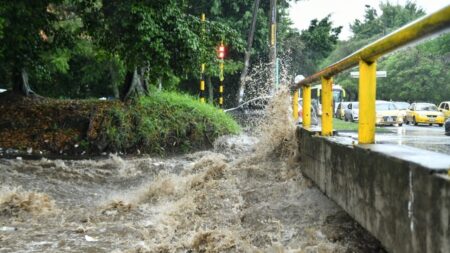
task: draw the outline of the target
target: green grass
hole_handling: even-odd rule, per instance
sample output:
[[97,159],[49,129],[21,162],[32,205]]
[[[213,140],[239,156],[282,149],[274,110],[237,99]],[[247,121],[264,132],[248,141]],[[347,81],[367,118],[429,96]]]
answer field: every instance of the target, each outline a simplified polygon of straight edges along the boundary
[[357,131],[358,129],[358,124],[353,122],[346,121],[335,118],[333,118],[333,128],[338,131]]
[[182,94],[174,92],[153,92],[152,95],[140,98],[135,102],[125,106],[111,107],[106,114],[108,115],[105,119],[106,138],[111,150],[132,152],[138,149],[142,152],[163,154],[168,153],[176,153],[185,152],[210,146],[216,138],[222,135],[239,133],[240,129],[239,125],[227,114],[215,107],[208,104],[202,104],[192,97]]
[[[358,130],[358,123],[354,122],[346,121],[335,118],[333,118],[333,128],[338,131],[352,131],[357,132]],[[378,127],[376,127],[375,131],[378,133],[383,133],[390,132],[389,130],[384,128]]]

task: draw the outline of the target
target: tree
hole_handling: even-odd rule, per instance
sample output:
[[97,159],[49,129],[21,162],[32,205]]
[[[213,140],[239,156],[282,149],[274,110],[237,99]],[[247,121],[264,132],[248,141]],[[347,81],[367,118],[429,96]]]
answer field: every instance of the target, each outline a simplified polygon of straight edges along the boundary
[[35,94],[31,89],[28,80],[28,69],[35,65],[41,54],[54,48],[59,41],[58,34],[54,33],[55,27],[51,25],[56,19],[56,15],[55,6],[61,1],[39,0],[34,1],[19,0],[15,1],[4,1],[0,9],[0,23],[3,29],[0,38],[0,60],[2,67],[2,72],[8,75],[3,79],[10,83],[14,92],[29,96]]
[[361,21],[357,19],[350,25],[350,29],[351,29],[354,35],[361,39],[367,38],[372,36],[375,35],[382,33],[384,29],[383,28],[382,24],[378,16],[376,9],[369,5],[365,5],[366,9],[365,12],[364,19],[365,20]]
[[[125,1],[93,1],[82,4],[80,9],[90,35],[100,47],[113,54],[118,55],[125,64],[126,69],[125,88],[122,94],[124,100],[136,95],[148,93],[148,84],[173,76],[188,76],[198,74],[201,58],[211,59],[215,54],[210,40],[227,35],[233,40],[233,31],[229,28],[215,22],[207,22],[207,27],[210,34],[206,43],[201,43],[199,15],[193,15],[188,12],[188,2],[184,0],[170,0],[136,1],[129,0]],[[208,47],[209,53],[205,53]],[[216,39],[214,46],[218,43]]]
[[[269,3],[263,0],[253,14],[254,0],[172,0],[138,1],[126,0],[122,1],[86,0],[44,0],[28,1],[18,0],[0,5],[0,82],[24,94],[33,94],[27,82],[28,75],[35,91],[55,97],[71,97],[76,98],[106,96],[117,92],[117,86],[126,87],[121,93],[123,99],[148,91],[147,86],[160,80],[174,88],[179,81],[196,80],[187,84],[198,91],[198,79],[201,61],[208,65],[206,74],[211,79],[211,83],[216,83],[219,75],[218,61],[215,52],[215,47],[223,40],[227,47],[227,56],[225,60],[225,84],[227,94],[234,98],[240,72],[244,63],[245,43],[250,25],[255,20],[255,28],[252,48],[247,51],[252,57],[251,62],[263,62],[267,61],[268,45],[268,25]],[[288,6],[288,0],[278,0],[280,25],[278,31],[281,37],[288,30],[283,23],[288,15],[284,12]],[[200,34],[200,15],[203,11],[207,14],[207,35],[203,42]],[[119,78],[122,85],[116,85]]]
[[437,38],[415,47],[392,55],[380,62],[379,67],[388,71],[388,77],[378,81],[378,89],[377,96],[379,99],[409,101],[419,101],[438,103],[448,99],[448,94],[450,94],[450,85],[448,81],[450,74],[448,71],[450,63],[448,60],[450,47],[450,34],[446,34]]
[[413,2],[407,2],[405,6],[398,5],[394,5],[389,2],[379,4],[382,14],[379,18],[383,28],[383,35],[387,34],[395,29],[404,25],[425,15],[425,12]]
[[423,16],[426,13],[413,2],[407,2],[405,6],[397,5],[399,4],[394,5],[389,2],[379,4],[382,12],[382,16],[378,16],[377,10],[367,4],[363,21],[356,19],[350,27],[356,39],[363,39],[370,38],[374,36],[378,37],[389,33],[394,29],[402,26],[411,21]]
[[237,98],[236,99],[238,103],[241,103],[244,92],[245,80],[247,76],[248,70],[250,63],[251,50],[252,48],[255,31],[258,10],[259,8],[260,0],[255,0],[253,9],[252,14],[252,21],[247,40],[247,47],[245,52],[244,61],[244,66],[241,73],[240,80],[238,88]]
[[330,14],[324,18],[320,20],[315,19],[311,21],[309,28],[300,33],[294,30],[287,34],[282,45],[285,51],[294,59],[292,62],[291,71],[292,75],[298,74],[302,74],[306,76],[313,74],[318,70],[319,63],[331,53],[337,43],[339,34],[342,28],[343,27],[333,27],[330,18]]
[[92,1],[81,4],[80,11],[91,36],[100,47],[111,53],[119,56],[125,64],[126,72],[122,99],[126,100],[135,95],[148,94],[148,83],[170,74],[174,72],[178,74],[193,72],[192,62],[196,60],[191,53],[199,49],[199,38],[195,31],[195,25],[199,23],[195,18],[185,12],[186,6],[184,1],[169,0],[143,1]]

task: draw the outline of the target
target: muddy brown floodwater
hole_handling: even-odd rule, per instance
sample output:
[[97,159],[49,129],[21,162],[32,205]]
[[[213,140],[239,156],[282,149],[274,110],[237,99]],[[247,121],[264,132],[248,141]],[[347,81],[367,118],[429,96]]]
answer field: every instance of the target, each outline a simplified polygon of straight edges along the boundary
[[268,119],[256,133],[222,137],[216,141],[214,149],[165,159],[150,157],[122,158],[112,154],[108,159],[71,161],[65,160],[0,160],[0,252],[306,252],[384,252],[376,241],[333,202],[328,199],[307,179],[302,176],[300,166],[294,163],[293,123],[287,109],[290,103],[281,95],[269,105]]

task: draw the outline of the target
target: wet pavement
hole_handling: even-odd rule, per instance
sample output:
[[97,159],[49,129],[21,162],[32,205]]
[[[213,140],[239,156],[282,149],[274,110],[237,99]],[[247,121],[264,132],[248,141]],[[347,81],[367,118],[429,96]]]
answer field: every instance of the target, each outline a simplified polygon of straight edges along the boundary
[[[393,144],[414,147],[444,154],[450,155],[450,136],[445,135],[444,127],[419,125],[420,126],[404,125],[400,127],[382,127],[391,131],[387,133],[377,133],[375,138],[377,144]],[[338,135],[349,136],[357,140],[358,134],[354,132],[345,132]]]

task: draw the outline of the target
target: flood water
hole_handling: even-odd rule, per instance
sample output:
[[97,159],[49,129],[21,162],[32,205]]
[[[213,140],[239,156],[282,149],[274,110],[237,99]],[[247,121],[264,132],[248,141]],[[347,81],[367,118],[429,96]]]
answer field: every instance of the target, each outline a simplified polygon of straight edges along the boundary
[[0,252],[306,252],[383,252],[377,241],[361,228],[333,202],[328,199],[307,179],[302,176],[301,167],[295,161],[294,124],[288,112],[289,101],[282,97],[273,101],[267,119],[260,128],[238,136],[224,136],[216,141],[213,149],[169,158],[144,157],[124,158],[114,155],[104,159],[71,161],[65,160],[0,160]]

